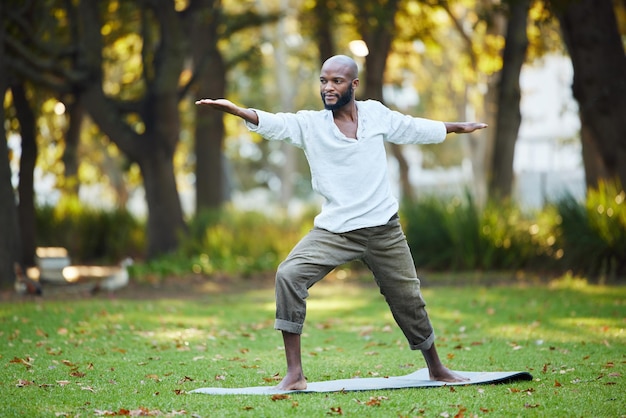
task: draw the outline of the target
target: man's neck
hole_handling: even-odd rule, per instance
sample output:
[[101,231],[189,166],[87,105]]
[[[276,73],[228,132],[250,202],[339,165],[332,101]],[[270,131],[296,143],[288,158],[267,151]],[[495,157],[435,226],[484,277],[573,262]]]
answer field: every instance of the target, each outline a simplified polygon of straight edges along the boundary
[[356,104],[354,100],[351,100],[350,102],[340,108],[333,111],[333,116],[335,120],[345,120],[356,121],[358,117]]

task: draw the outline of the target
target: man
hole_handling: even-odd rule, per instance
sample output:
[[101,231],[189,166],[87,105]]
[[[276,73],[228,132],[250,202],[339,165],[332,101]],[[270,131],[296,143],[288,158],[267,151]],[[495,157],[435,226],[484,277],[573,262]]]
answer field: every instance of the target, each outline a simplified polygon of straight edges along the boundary
[[391,192],[387,171],[384,141],[402,144],[443,142],[447,133],[467,133],[484,128],[487,124],[465,122],[447,123],[417,118],[392,111],[377,101],[355,101],[355,91],[359,84],[357,65],[350,57],[340,55],[329,58],[322,66],[320,77],[320,91],[325,110],[274,114],[254,109],[242,108],[225,99],[201,99],[197,103],[241,117],[249,128],[269,140],[281,140],[303,149],[310,166],[313,189],[326,199],[321,211],[315,218],[314,227],[295,247],[278,268],[276,275],[276,315],[275,328],[282,331],[288,372],[276,388],[284,390],[304,390],[307,385],[303,372],[301,357],[301,335],[306,313],[307,290],[337,266],[355,259],[361,259],[369,267],[397,322],[404,333],[412,350],[421,350],[432,380],[456,382],[467,380],[448,369],[441,363],[434,344],[434,332],[426,311],[413,261],[397,215],[398,203]]

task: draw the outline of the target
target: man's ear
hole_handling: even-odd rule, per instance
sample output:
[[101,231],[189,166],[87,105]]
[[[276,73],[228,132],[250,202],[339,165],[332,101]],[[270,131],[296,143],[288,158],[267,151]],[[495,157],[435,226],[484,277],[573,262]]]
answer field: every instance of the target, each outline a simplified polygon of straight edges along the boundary
[[357,78],[356,77],[353,81],[352,79],[352,85],[353,89],[356,89],[358,86],[360,82],[361,81]]

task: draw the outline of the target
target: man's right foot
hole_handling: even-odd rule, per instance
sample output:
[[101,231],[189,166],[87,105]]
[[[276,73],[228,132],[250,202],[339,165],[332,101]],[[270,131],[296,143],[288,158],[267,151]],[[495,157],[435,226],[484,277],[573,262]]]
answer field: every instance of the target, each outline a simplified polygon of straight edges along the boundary
[[274,388],[278,390],[282,390],[286,391],[293,390],[304,390],[307,388],[307,384],[306,379],[302,376],[292,376],[288,375],[284,377],[280,383],[276,386]]

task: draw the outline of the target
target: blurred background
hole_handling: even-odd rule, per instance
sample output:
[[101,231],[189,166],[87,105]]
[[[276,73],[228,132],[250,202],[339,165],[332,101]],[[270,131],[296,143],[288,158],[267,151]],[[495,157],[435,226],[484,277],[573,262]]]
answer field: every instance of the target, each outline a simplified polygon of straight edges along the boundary
[[2,24],[0,55],[0,85],[4,93],[3,144],[0,148],[0,284],[6,287],[14,283],[14,262],[34,267],[37,247],[64,247],[74,263],[111,264],[132,256],[135,277],[265,273],[272,270],[310,226],[322,201],[311,190],[309,169],[301,152],[287,145],[265,141],[248,131],[239,119],[193,105],[196,99],[226,97],[240,105],[274,112],[321,108],[318,76],[322,61],[336,53],[352,56],[360,66],[359,100],[375,99],[406,114],[445,121],[472,120],[488,122],[490,128],[470,135],[450,136],[441,146],[388,146],[389,166],[395,191],[402,204],[402,218],[418,267],[428,270],[531,271],[543,274],[581,273],[601,282],[626,277],[626,213],[622,183],[626,182],[626,57],[626,1],[622,0],[236,0],[103,0],[99,1],[7,0],[0,5]]

